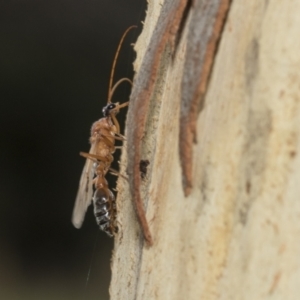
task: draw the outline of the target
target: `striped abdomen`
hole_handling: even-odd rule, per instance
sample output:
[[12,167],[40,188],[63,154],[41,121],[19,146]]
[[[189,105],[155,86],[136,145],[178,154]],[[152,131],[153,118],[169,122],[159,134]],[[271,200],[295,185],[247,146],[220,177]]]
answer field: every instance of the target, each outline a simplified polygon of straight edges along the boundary
[[94,214],[96,218],[96,221],[101,230],[107,233],[111,237],[117,232],[117,228],[115,224],[116,218],[116,205],[115,198],[112,192],[108,189],[97,189],[94,194],[93,198],[94,208]]

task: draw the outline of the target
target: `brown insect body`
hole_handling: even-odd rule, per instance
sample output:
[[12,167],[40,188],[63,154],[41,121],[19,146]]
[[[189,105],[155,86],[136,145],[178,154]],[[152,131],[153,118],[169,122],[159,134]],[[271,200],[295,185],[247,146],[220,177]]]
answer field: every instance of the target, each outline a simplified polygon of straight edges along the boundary
[[[128,102],[122,104],[110,102],[115,89],[123,82],[126,81],[132,84],[131,80],[127,78],[121,78],[112,88],[112,82],[116,59],[122,42],[128,31],[136,26],[132,26],[124,33],[117,50],[113,65],[110,79],[108,99],[108,103],[102,110],[104,117],[95,122],[92,126],[90,139],[91,147],[89,153],[80,152],[80,155],[87,158],[80,181],[79,189],[75,203],[72,219],[72,223],[77,228],[81,228],[87,208],[93,200],[96,221],[100,228],[110,236],[117,232],[116,219],[116,209],[115,196],[109,188],[107,180],[105,178],[107,171],[117,175],[115,171],[110,168],[115,150],[115,140],[125,140],[120,134],[120,128],[116,116],[120,109],[127,106]],[[95,191],[92,197],[94,185]]]
[[116,151],[115,150],[114,142],[115,144],[114,135],[116,132],[116,127],[112,123],[109,117],[105,117],[107,118],[102,118],[98,121],[94,123],[91,130],[91,134],[90,143],[95,145],[95,153],[96,159],[99,158],[95,172],[96,176],[97,176],[94,180],[94,184],[96,189],[104,188],[105,190],[107,187],[107,183],[104,177],[108,171],[113,160],[114,159],[112,154]]
[[95,145],[95,156],[98,157],[98,163],[96,163],[95,174],[96,176],[94,180],[95,192],[93,198],[94,210],[94,214],[96,218],[96,221],[99,227],[111,237],[117,230],[117,226],[115,225],[116,213],[115,197],[110,189],[109,190],[107,179],[106,181],[105,176],[109,170],[111,164],[113,160],[113,154],[115,151],[115,135],[117,131],[116,127],[113,123],[109,115],[92,124],[90,143]]

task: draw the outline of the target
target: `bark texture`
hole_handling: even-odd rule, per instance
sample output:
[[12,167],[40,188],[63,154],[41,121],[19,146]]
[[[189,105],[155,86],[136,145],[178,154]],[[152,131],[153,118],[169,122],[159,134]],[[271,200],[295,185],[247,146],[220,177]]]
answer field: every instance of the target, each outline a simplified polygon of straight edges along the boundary
[[[217,25],[220,10],[216,9],[210,24],[219,26],[218,32],[209,66],[199,63],[189,67],[189,57],[196,57],[200,47],[194,47],[196,40],[191,33],[204,23],[199,10],[207,8],[204,1],[165,0],[149,2],[144,29],[136,44],[137,58],[135,65],[136,72],[127,121],[126,135],[127,139],[122,156],[121,172],[128,174],[129,182],[120,176],[118,187],[119,193],[117,201],[120,231],[115,240],[115,247],[112,262],[112,280],[110,289],[111,299],[250,299],[299,299],[300,271],[300,40],[300,2],[295,0],[207,1],[216,8],[223,7],[222,24]],[[135,211],[136,193],[141,195],[153,242],[152,247],[146,246]],[[182,130],[195,121],[193,144],[185,149],[187,157],[182,154]],[[183,125],[183,97],[187,103],[192,103],[192,117],[197,117]],[[138,165],[140,159],[150,161],[145,179],[137,179]],[[191,184],[186,198],[183,177],[190,173]],[[195,79],[190,90],[183,95],[187,80],[194,75]],[[208,68],[204,86],[201,69],[196,68]],[[184,163],[190,164],[188,170],[184,170]]]

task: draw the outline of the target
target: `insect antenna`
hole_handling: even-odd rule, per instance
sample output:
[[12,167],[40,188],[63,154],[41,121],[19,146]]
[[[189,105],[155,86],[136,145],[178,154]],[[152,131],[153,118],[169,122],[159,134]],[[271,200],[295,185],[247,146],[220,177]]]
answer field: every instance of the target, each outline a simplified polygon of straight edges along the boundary
[[114,87],[112,87],[114,74],[116,63],[120,50],[121,47],[125,37],[130,30],[137,27],[137,26],[133,25],[135,26],[130,26],[124,33],[120,41],[115,55],[111,72],[110,77],[108,95],[108,101],[106,102],[110,103],[111,101],[112,95],[115,90],[115,86],[118,86],[121,82],[125,81],[125,80],[130,82],[132,85],[132,83],[128,78],[124,78],[120,80],[116,83]]
[[[109,95],[108,103],[111,103],[111,100],[116,89],[122,82],[126,81],[130,83],[132,87],[132,81],[130,79],[126,78],[123,78],[121,79],[117,82],[116,82],[111,91]],[[128,102],[127,103],[128,105]]]

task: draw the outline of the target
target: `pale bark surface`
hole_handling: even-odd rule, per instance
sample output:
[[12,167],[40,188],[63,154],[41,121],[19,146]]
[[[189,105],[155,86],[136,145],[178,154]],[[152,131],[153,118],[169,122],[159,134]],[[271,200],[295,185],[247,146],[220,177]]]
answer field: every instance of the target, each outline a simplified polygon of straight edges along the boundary
[[[170,59],[171,50],[167,47],[161,58],[142,142],[141,158],[150,160],[146,181],[142,181],[141,190],[154,243],[152,247],[146,247],[133,206],[129,183],[123,179],[119,179],[118,213],[120,232],[116,238],[112,266],[112,280],[110,289],[111,299],[246,299],[299,299],[300,275],[300,45],[300,2],[293,0],[246,1],[232,0],[214,62],[203,104],[197,120],[197,143],[193,147],[193,186],[188,197],[184,196],[179,150],[181,91],[187,45],[194,42],[187,39],[190,17],[186,21],[174,60]],[[137,58],[134,68],[140,73],[143,58],[150,41],[164,1],[150,1],[144,30],[136,44]],[[127,153],[123,150],[121,171],[125,173],[127,164]],[[127,126],[134,126],[134,119],[127,119]],[[131,176],[131,169],[126,172]]]

